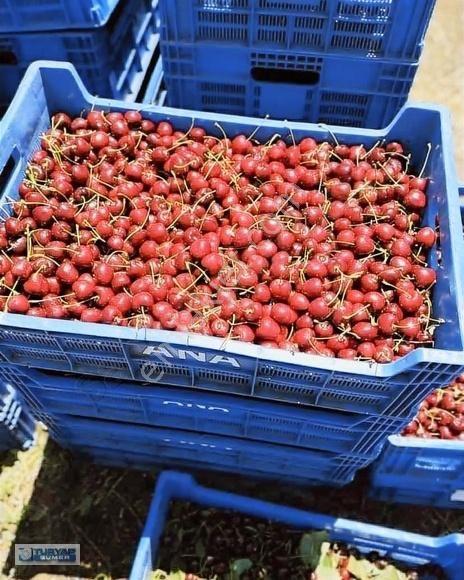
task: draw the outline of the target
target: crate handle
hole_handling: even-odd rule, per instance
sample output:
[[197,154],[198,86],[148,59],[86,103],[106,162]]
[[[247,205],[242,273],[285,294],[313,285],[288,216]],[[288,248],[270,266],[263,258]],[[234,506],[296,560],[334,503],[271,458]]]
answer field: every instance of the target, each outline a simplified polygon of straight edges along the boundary
[[16,54],[11,50],[0,50],[0,65],[3,66],[7,65],[10,66],[14,66],[18,65],[18,59]]
[[313,70],[295,70],[283,69],[275,67],[263,67],[257,66],[251,68],[251,75],[254,81],[282,84],[291,84],[313,86],[317,85],[320,81],[320,72]]

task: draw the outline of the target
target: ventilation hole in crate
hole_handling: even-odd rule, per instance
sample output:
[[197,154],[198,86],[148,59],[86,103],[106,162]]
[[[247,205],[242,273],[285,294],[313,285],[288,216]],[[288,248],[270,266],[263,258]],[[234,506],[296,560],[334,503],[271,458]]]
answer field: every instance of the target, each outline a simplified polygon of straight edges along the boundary
[[71,354],[70,357],[74,365],[82,365],[86,367],[94,367],[106,369],[111,370],[127,370],[127,365],[123,360],[106,357],[88,355],[80,354]]
[[294,31],[292,41],[292,46],[303,47],[301,48],[311,47],[315,48],[323,46],[324,40],[322,32],[324,28],[325,18],[305,17],[295,17]]
[[196,3],[198,8],[213,11],[221,11],[234,9],[241,8],[248,8],[248,0],[197,0]]
[[13,348],[12,354],[12,358],[16,360],[26,360],[30,359],[35,360],[42,360],[60,362],[67,362],[67,359],[65,355],[57,352],[51,352],[48,350],[40,350],[36,349],[28,348],[26,352],[22,350],[16,351]]
[[66,338],[62,340],[65,347],[72,351],[79,351],[102,352],[119,354],[123,353],[122,347],[119,343],[108,340],[103,340],[101,341],[93,339],[92,340],[82,339]]
[[330,373],[322,373],[293,369],[287,369],[272,365],[266,364],[261,364],[259,368],[259,373],[264,376],[284,379],[289,380],[322,384],[326,381]]
[[360,95],[345,93],[339,93],[332,92],[328,93],[324,93],[321,100],[322,104],[335,102],[336,103],[343,103],[363,105],[368,104],[370,96],[366,95]]
[[334,32],[330,47],[338,49],[346,49],[370,52],[378,54],[382,51],[383,47],[384,36],[386,25],[382,24],[345,21],[336,21],[334,24]]
[[58,344],[54,338],[44,333],[29,333],[16,330],[12,331],[8,330],[0,330],[0,340],[10,344],[20,344],[42,346],[58,348]]
[[297,396],[302,398],[309,397],[313,398],[317,395],[317,391],[309,387],[303,386],[299,386],[284,384],[277,383],[273,381],[269,380],[262,379],[256,381],[256,390],[259,390],[264,393],[271,391],[275,394],[279,395],[281,394],[292,395]]
[[251,413],[248,415],[250,427],[259,426],[260,429],[277,430],[284,430],[299,431],[303,426],[303,422],[299,420],[295,420],[285,419],[284,417],[266,416],[259,414]]
[[211,382],[240,385],[245,386],[250,383],[250,379],[245,375],[241,375],[236,373],[232,373],[225,371],[217,371],[206,369],[198,369],[196,373],[196,377],[198,377],[199,381],[203,380],[207,380]]
[[355,106],[351,107],[346,105],[323,105],[320,109],[320,120],[323,118],[337,118],[339,119],[356,117],[360,118],[364,117],[365,112],[365,108]]
[[327,0],[259,0],[259,9],[269,9],[281,11],[292,12],[298,11],[298,13],[304,12],[325,12],[327,9]]
[[257,42],[269,44],[285,45],[287,40],[287,19],[285,16],[271,15],[259,15],[258,19]]
[[251,53],[251,67],[255,68],[291,70],[298,70],[308,72],[317,71],[315,72],[320,72],[322,68],[323,59],[319,57],[315,57],[307,55],[297,54],[283,54],[256,52]]
[[363,19],[387,20],[389,18],[394,0],[379,0],[367,2],[364,0],[339,0],[336,11],[339,17]]
[[247,14],[220,12],[200,12],[198,15],[198,23],[197,38],[200,40],[209,40],[230,42],[233,41],[247,42],[248,38],[248,18]]
[[349,388],[355,390],[367,390],[374,391],[379,394],[384,393],[388,394],[391,390],[391,387],[387,380],[383,381],[380,379],[375,381],[369,380],[365,377],[356,378],[356,376],[340,375],[338,373],[331,377],[332,380],[328,382],[328,388],[338,389],[339,388]]
[[162,377],[191,377],[192,372],[188,367],[179,365],[172,364],[168,362],[165,363],[161,362],[144,362],[139,365],[139,371],[142,378],[149,382],[161,380]]
[[340,406],[351,404],[355,404],[358,406],[362,405],[363,408],[367,407],[372,408],[377,408],[380,402],[378,398],[371,396],[367,396],[363,394],[353,394],[338,392],[325,392],[318,400],[318,402],[323,402],[333,404]]
[[243,112],[245,105],[245,94],[246,90],[244,86],[218,83],[200,83],[200,90],[202,105],[208,110],[219,110],[224,109],[224,112],[239,112],[237,113]]

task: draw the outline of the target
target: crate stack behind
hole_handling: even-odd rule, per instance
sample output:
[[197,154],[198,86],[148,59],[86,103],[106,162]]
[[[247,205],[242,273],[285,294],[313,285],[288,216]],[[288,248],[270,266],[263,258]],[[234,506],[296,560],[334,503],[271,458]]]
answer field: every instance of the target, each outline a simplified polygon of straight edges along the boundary
[[[401,430],[415,412],[418,404],[431,391],[463,370],[463,296],[455,289],[462,287],[462,272],[454,266],[464,251],[460,222],[455,213],[459,198],[449,142],[449,121],[443,110],[426,107],[406,107],[389,129],[378,131],[339,128],[339,140],[369,146],[384,138],[402,141],[415,158],[424,159],[430,139],[435,143],[425,170],[433,174],[424,224],[441,224],[441,250],[431,249],[430,263],[441,260],[434,300],[435,315],[446,320],[437,330],[435,349],[420,348],[388,366],[339,359],[335,361],[314,355],[294,353],[200,335],[119,327],[1,313],[0,318],[0,349],[7,362],[0,369],[3,379],[19,389],[59,443],[104,462],[145,468],[159,464],[214,469],[303,483],[322,483],[342,485],[352,480],[357,470],[373,462],[388,436]],[[22,172],[53,112],[64,109],[72,116],[89,109],[127,110],[127,104],[91,98],[70,65],[45,63],[31,67],[3,121],[4,132],[1,138],[0,167],[5,168],[2,201],[5,211],[11,211],[10,200],[16,199]],[[256,129],[257,119],[197,113],[195,122],[213,135],[251,133]],[[299,139],[309,134],[319,141],[332,138],[326,128],[262,120],[256,138],[266,140],[277,132]],[[180,130],[188,130],[193,120],[191,111],[147,108],[145,115],[155,121],[167,118]],[[28,97],[33,86],[39,96],[32,103]]]
[[25,403],[16,390],[7,382],[0,381],[0,452],[6,451],[12,449],[28,449],[35,443],[35,435],[36,421]]
[[415,0],[191,0],[160,0],[162,51],[165,80],[168,92],[168,104],[172,106],[250,116],[280,118],[349,126],[378,128],[386,126],[405,102],[417,70],[425,33],[434,7],[434,0],[419,2]]
[[90,90],[100,96],[132,101],[136,99],[159,55],[159,36],[157,26],[157,0],[85,0],[77,2],[73,0],[48,0],[38,3],[31,0],[23,0],[19,3],[8,0],[0,0],[0,116],[13,97],[20,81],[30,63],[36,60],[47,59],[71,62],[75,65]]

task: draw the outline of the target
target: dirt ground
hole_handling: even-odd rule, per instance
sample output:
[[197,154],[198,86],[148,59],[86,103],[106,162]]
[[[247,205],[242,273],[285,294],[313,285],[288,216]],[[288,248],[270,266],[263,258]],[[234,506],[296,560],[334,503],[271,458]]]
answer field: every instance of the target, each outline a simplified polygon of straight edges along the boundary
[[[73,578],[107,580],[127,577],[152,493],[155,475],[104,468],[75,457],[49,440],[45,431],[40,431],[38,446],[27,452],[10,452],[0,456],[0,579],[13,578],[20,580],[66,580]],[[222,475],[204,475],[199,479],[205,483],[228,489],[316,510],[433,535],[464,530],[464,512],[414,507],[414,518],[408,508],[367,500],[366,474],[362,474],[356,483],[342,490],[284,490],[258,483],[242,481]],[[440,103],[449,107],[452,115],[455,144],[464,142],[464,53],[461,36],[464,29],[464,15],[461,0],[437,0],[437,6],[427,37],[426,47],[411,95],[412,100]],[[51,567],[14,569],[14,543],[81,543],[82,566],[73,572],[69,568]],[[460,178],[464,183],[464,146],[457,148],[456,159]]]

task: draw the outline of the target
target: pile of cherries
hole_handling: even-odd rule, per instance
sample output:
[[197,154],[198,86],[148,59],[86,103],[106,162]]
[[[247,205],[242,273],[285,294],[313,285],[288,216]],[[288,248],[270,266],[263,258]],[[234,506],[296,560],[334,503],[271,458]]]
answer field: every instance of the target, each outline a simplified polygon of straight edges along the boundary
[[426,438],[436,438],[448,440],[456,439],[464,441],[464,374],[461,374],[449,385],[443,388],[437,389],[428,396],[421,404],[417,416],[403,431],[403,436]]
[[107,113],[94,110],[74,119],[63,113],[54,114],[51,127],[42,137],[40,150],[34,153],[19,189],[19,200],[11,203],[11,215],[0,224],[0,308],[6,312],[42,317],[196,333],[332,357],[390,362],[420,346],[433,346],[433,331],[440,321],[432,319],[431,292],[437,273],[427,263],[427,255],[437,239],[433,228],[419,226],[426,202],[427,179],[409,171],[410,159],[399,142],[377,143],[370,147],[316,141],[309,136],[296,143],[292,137],[275,136],[264,144],[245,134],[226,136],[217,125],[219,138],[194,125],[185,131],[178,130],[167,120],[155,123],[135,111]]

